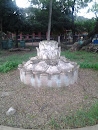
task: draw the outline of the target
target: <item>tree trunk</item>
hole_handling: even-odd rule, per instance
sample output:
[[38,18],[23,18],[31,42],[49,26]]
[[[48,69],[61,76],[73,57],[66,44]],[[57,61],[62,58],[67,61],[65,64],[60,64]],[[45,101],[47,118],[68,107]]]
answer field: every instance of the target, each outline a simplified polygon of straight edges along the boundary
[[0,48],[1,48],[2,36],[2,32],[0,30]]
[[97,19],[97,10],[96,12],[97,8],[97,5],[96,0],[95,1],[95,16]]
[[91,43],[92,42],[92,38],[86,40],[82,43],[84,44],[82,44],[77,47],[77,51],[79,51],[82,47],[87,45]]
[[93,30],[93,31],[90,32],[87,37],[83,42],[81,45],[77,43],[73,44],[73,45],[70,50],[73,51],[79,51],[82,47],[87,45],[91,43],[93,38],[95,34],[98,34],[98,17],[96,20],[95,26]]
[[16,32],[16,39],[15,48],[18,48],[18,29]]
[[75,33],[74,20],[74,14],[73,16],[74,12],[75,1],[77,0],[74,0],[74,2],[72,8],[72,30],[73,40],[73,44],[75,41]]
[[2,32],[3,31],[2,28],[2,19],[1,17],[0,26],[0,31]]
[[1,48],[2,36],[2,19],[1,17],[0,26],[0,48]]
[[50,0],[49,15],[48,28],[47,40],[49,41],[50,39],[51,25],[51,21],[52,13],[52,1],[54,0]]

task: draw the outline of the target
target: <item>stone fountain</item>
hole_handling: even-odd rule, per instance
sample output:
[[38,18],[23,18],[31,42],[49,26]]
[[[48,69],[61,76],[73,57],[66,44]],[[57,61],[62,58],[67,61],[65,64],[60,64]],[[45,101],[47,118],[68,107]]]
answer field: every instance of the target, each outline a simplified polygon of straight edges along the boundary
[[65,56],[60,56],[61,52],[61,48],[59,47],[58,46],[58,42],[54,41],[41,41],[39,44],[39,48],[35,48],[37,49],[37,56],[35,57],[30,58],[30,60],[26,62],[23,62],[23,64],[20,64],[18,67],[20,71],[20,78],[23,83],[29,85],[36,87],[62,87],[67,86],[76,82],[77,82],[78,77],[78,73],[79,65],[76,64],[78,63],[72,62],[64,57]]

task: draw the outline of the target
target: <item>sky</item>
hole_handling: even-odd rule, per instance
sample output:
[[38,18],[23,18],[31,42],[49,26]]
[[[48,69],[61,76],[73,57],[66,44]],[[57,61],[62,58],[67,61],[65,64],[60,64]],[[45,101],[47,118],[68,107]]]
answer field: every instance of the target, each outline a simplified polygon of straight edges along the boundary
[[29,6],[31,4],[27,1],[29,0],[16,0],[17,7],[18,6],[21,8],[25,8]]
[[[90,18],[89,19],[96,16],[95,15],[93,12],[91,12],[87,13],[88,9],[91,8],[94,3],[95,2],[92,2],[88,4],[88,6],[82,9],[81,8],[77,14],[78,16],[82,16],[86,18]],[[97,3],[98,3],[98,2],[97,1]]]
[[[92,7],[93,3],[94,2],[92,2],[88,4],[88,7],[82,9],[81,8],[77,14],[78,16],[82,16],[86,18],[90,18],[89,19],[93,17],[95,17],[94,13],[91,12],[87,13],[87,10]],[[25,8],[29,6],[31,4],[27,2],[29,1],[27,0],[16,0],[17,7],[18,6],[21,8]],[[96,0],[94,0],[94,1],[95,1]],[[98,2],[97,1],[97,3],[98,3]]]

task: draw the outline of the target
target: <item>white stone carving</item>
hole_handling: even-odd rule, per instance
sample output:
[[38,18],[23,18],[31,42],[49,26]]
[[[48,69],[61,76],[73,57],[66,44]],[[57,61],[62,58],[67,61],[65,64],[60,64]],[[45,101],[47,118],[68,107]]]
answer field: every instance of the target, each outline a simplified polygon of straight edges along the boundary
[[46,64],[45,61],[43,61],[39,62],[35,67],[35,70],[33,71],[37,71],[44,72],[48,69],[49,65]]
[[58,42],[54,41],[41,41],[39,44],[39,48],[35,48],[37,49],[37,56],[35,57],[30,58],[30,60],[25,63],[19,65],[18,67],[20,71],[20,77],[21,81],[25,83],[26,84],[33,85],[31,86],[37,87],[35,86],[42,87],[44,85],[45,87],[45,85],[49,87],[56,86],[56,87],[67,86],[76,82],[78,77],[78,70],[79,66],[74,62],[72,62],[64,57],[65,56],[60,56],[61,52],[61,47],[58,47]]
[[50,42],[44,41],[43,41],[39,43],[39,48],[35,48],[37,49],[37,55],[39,58],[40,59],[44,59],[42,60],[48,59],[52,59],[59,58],[60,57],[61,49],[62,48],[58,47],[58,43],[55,41],[50,41],[52,42],[48,41]]
[[10,107],[6,113],[7,117],[8,116],[15,114],[16,110],[12,107]]
[[57,66],[49,66],[49,67],[46,72],[47,73],[52,74],[56,73],[54,74],[60,73],[60,71]]
[[67,63],[63,61],[59,61],[58,63],[58,67],[59,69],[64,71],[71,70],[73,69],[71,68],[75,68],[74,67],[71,63]]

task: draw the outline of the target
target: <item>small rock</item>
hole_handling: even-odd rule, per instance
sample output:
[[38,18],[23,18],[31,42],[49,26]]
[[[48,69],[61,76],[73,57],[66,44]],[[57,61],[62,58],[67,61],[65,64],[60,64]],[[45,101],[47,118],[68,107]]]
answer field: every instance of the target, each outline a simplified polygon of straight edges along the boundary
[[1,97],[5,97],[10,95],[10,93],[8,92],[2,92]]
[[12,107],[10,107],[8,111],[6,113],[7,117],[8,116],[15,114],[16,110]]
[[7,91],[9,92],[1,92],[0,94],[2,99],[3,98],[9,96],[15,93],[11,91]]

